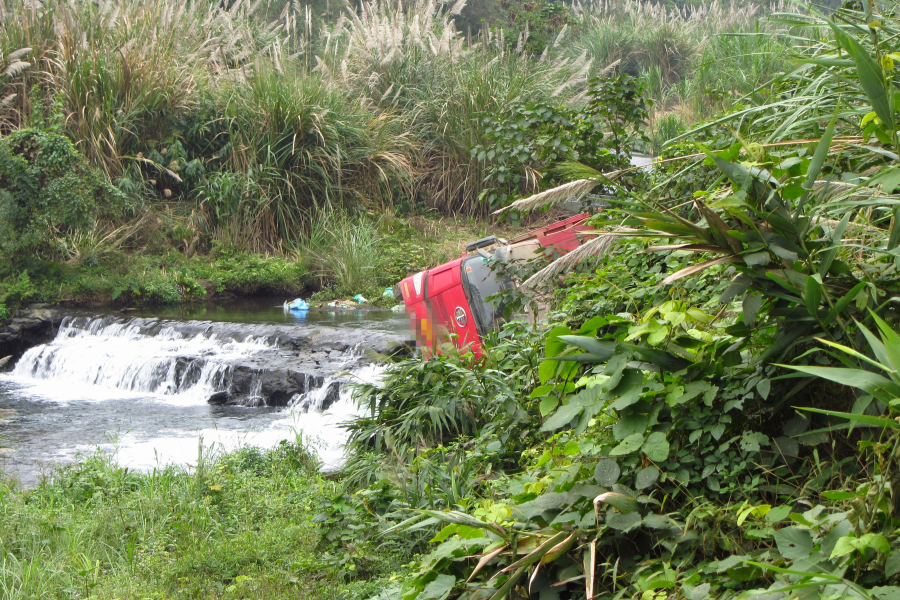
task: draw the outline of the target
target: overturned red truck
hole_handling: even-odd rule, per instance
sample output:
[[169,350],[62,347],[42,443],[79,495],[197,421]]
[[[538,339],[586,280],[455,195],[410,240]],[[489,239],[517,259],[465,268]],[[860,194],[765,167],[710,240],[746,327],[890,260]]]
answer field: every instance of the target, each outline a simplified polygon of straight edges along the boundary
[[[532,259],[542,248],[563,253],[577,249],[585,240],[583,234],[593,229],[586,224],[589,214],[581,213],[506,241],[492,236],[469,244],[464,256],[401,280],[399,286],[418,346],[425,352],[436,352],[441,344],[451,342],[460,350],[480,355],[482,337],[495,328],[500,314],[497,306],[489,298],[504,289],[511,289],[516,284],[491,267],[491,259],[503,262]],[[484,249],[492,246],[496,247],[491,255]]]

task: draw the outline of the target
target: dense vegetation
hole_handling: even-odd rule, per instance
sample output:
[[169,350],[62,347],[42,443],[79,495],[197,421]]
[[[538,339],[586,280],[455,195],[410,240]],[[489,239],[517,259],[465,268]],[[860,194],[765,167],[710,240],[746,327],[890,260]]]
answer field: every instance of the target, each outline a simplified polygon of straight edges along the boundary
[[[686,125],[730,105],[732,97],[765,85],[784,64],[785,41],[756,33],[763,5],[598,3],[486,0],[467,2],[242,2],[42,2],[38,8],[16,0],[3,3],[0,128],[5,135],[0,142],[3,234],[0,303],[13,307],[25,301],[126,304],[195,301],[250,271],[255,255],[274,259],[276,274],[264,268],[244,285],[225,285],[232,292],[300,293],[324,286],[332,294],[375,293],[408,272],[436,262],[449,251],[434,220],[482,217],[511,200],[560,181],[545,170],[560,155],[580,157],[554,134],[583,103],[591,76],[622,71],[644,81],[652,125],[643,151],[657,150]],[[497,143],[498,126],[527,130],[528,153]],[[40,198],[28,190],[33,184],[43,187]]]
[[[12,255],[7,290],[26,290],[33,258],[57,262],[60,242],[78,234],[81,218],[119,228],[164,210],[192,235],[165,259],[197,268],[249,252],[296,253],[300,263],[253,259],[298,270],[328,259],[319,238],[350,230],[377,246],[366,209],[408,216],[424,208],[482,217],[498,209],[508,216],[601,189],[613,205],[592,220],[601,234],[584,248],[610,248],[561,272],[541,271],[510,299],[511,305],[543,298],[554,306],[547,323],[510,322],[486,339],[484,357],[453,351],[395,362],[381,381],[356,390],[365,415],[347,424],[351,437],[340,479],[312,488],[306,459],[266,456],[262,473],[233,466],[244,454],[221,459],[234,484],[208,483],[209,471],[165,476],[183,494],[152,502],[158,475],[129,475],[107,465],[84,464],[32,491],[2,496],[4,510],[36,515],[10,538],[32,540],[6,549],[1,584],[28,579],[43,552],[57,562],[61,580],[93,577],[97,597],[127,593],[128,539],[157,544],[151,517],[95,548],[75,535],[98,524],[60,526],[46,551],[36,545],[48,514],[74,520],[85,497],[94,499],[93,512],[125,506],[127,519],[158,507],[159,514],[212,515],[217,494],[290,481],[304,508],[285,521],[277,502],[257,520],[315,528],[315,563],[292,568],[299,585],[317,575],[322,596],[417,600],[536,599],[891,598],[899,594],[900,538],[898,534],[900,338],[897,333],[900,117],[895,66],[900,6],[850,3],[828,15],[781,7],[757,24],[753,8],[535,3],[476,5],[503,25],[473,27],[460,4],[364,4],[318,33],[311,10],[290,4],[270,28],[243,2],[230,7],[48,4],[47,12],[21,15],[22,39],[0,41],[6,54],[24,46],[45,72],[38,82],[12,57],[7,72],[27,92],[9,102],[8,127],[31,126],[4,137],[8,168],[49,178],[36,167],[59,154],[93,187],[24,196],[6,179],[3,201],[18,211],[8,225],[29,233],[52,217],[51,237],[22,236],[30,255]],[[286,569],[273,555],[255,556],[249,581],[239,567],[207,571],[187,566],[197,546],[137,573],[140,580],[171,596],[279,595],[283,589],[241,587]],[[108,94],[115,85],[78,92],[76,81],[137,82],[126,62],[152,60],[135,73],[156,73],[146,89],[170,91],[115,113],[79,111],[89,94]],[[623,157],[636,150],[653,151],[665,159],[650,173],[625,170]],[[225,524],[233,511],[259,504],[231,497],[212,530],[236,544]],[[83,56],[73,47],[101,35],[122,45]],[[193,540],[193,522],[186,516],[168,535]],[[129,53],[138,34],[154,39],[153,52]],[[130,493],[105,494],[104,480],[128,481]],[[74,572],[66,551],[94,565]],[[131,217],[103,215],[119,201]],[[78,210],[57,211],[54,202],[77,203]],[[54,38],[68,51],[31,41]],[[107,102],[138,102],[130,91]],[[340,271],[317,267],[335,283]],[[141,32],[161,22],[157,37]]]
[[[556,310],[545,327],[511,323],[490,340],[483,360],[452,351],[427,359],[409,359],[392,367],[384,381],[359,390],[366,416],[348,425],[352,434],[344,494],[323,507],[320,541],[338,571],[352,578],[386,568],[369,549],[389,549],[413,571],[377,596],[382,599],[621,598],[841,597],[880,598],[896,596],[900,559],[896,514],[898,366],[896,249],[900,241],[895,195],[898,129],[893,37],[899,29],[894,9],[848,6],[827,17],[813,13],[776,14],[771,19],[792,28],[794,66],[770,85],[768,95],[751,95],[685,136],[697,144],[670,143],[673,160],[638,182],[622,185],[612,207],[593,220],[604,233],[585,247],[613,247],[601,257],[583,262],[559,284],[556,277],[532,276],[529,293],[554,296]],[[622,174],[569,156],[554,169],[566,185],[512,205],[529,209],[611,186]]]

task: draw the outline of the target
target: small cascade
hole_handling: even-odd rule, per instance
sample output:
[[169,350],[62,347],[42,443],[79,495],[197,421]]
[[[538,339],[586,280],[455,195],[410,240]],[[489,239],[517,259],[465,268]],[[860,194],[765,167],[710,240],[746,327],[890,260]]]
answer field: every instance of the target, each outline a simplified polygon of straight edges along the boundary
[[149,336],[146,330],[149,319],[122,321],[106,317],[90,319],[81,317],[65,319],[56,337],[51,343],[34,347],[27,351],[17,363],[12,373],[13,377],[28,379],[92,385],[129,392],[169,396],[179,395],[205,399],[212,395],[230,389],[234,375],[234,365],[229,363],[269,349],[265,342],[249,338],[239,341],[200,333],[186,335],[169,326],[157,327]]
[[342,385],[341,381],[331,379],[326,381],[320,386],[310,391],[294,394],[288,403],[288,406],[302,412],[308,412],[311,410],[326,410],[333,404],[340,399]]

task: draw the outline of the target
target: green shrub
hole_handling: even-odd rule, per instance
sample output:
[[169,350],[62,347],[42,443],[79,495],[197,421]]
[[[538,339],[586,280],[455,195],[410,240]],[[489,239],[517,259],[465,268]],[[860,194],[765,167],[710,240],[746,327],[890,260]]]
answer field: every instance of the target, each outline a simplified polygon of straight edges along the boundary
[[13,309],[38,296],[39,292],[38,288],[32,281],[28,271],[24,270],[17,275],[0,282],[0,305],[4,305]]
[[27,129],[14,132],[0,141],[0,250],[12,263],[51,253],[51,241],[57,236],[91,228],[100,216],[120,214],[123,207],[123,197],[94,169],[87,164],[67,138],[55,133]]

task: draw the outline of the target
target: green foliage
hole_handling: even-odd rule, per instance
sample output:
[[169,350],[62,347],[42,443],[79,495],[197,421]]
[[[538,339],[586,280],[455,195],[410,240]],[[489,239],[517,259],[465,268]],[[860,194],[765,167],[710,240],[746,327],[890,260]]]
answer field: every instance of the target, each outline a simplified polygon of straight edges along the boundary
[[642,95],[642,83],[626,74],[593,80],[589,84],[586,106],[577,108],[532,103],[512,106],[512,116],[507,119],[484,117],[486,142],[471,148],[472,157],[486,164],[485,182],[494,186],[482,191],[480,199],[488,204],[491,211],[504,207],[526,192],[539,190],[558,180],[553,169],[562,163],[573,161],[581,162],[601,172],[607,172],[628,166],[632,152],[640,149],[647,139],[642,132],[648,116],[648,106]]
[[32,280],[27,270],[21,272],[16,276],[11,276],[0,282],[0,304],[4,305],[4,311],[8,317],[7,307],[14,309],[39,296],[39,290]]
[[4,477],[0,486],[0,589],[4,598],[105,597],[177,598],[205,597],[338,599],[359,597],[359,588],[323,574],[321,565],[314,560],[314,534],[309,521],[321,499],[336,494],[334,484],[317,475],[315,457],[295,441],[286,441],[272,449],[244,448],[224,455],[205,448],[197,455],[193,470],[164,466],[144,474],[117,466],[114,457],[100,453],[83,456],[78,463],[60,469],[32,490],[20,489]]
[[528,53],[539,55],[551,46],[562,28],[578,25],[578,19],[571,7],[560,0],[500,0],[499,5],[505,12],[505,20],[509,28],[506,36],[510,49],[521,47]]
[[98,217],[121,212],[123,205],[121,196],[102,177],[98,172],[89,167],[67,138],[59,134],[27,129],[14,132],[0,141],[0,241],[0,250],[9,261],[21,261],[24,254],[47,253],[53,235],[92,227]]

